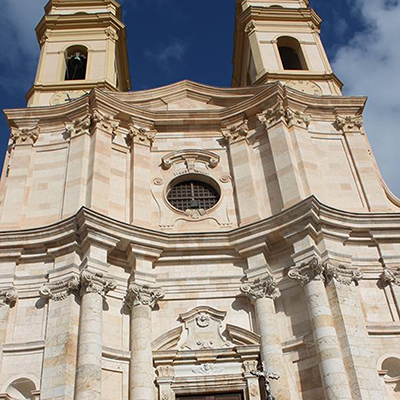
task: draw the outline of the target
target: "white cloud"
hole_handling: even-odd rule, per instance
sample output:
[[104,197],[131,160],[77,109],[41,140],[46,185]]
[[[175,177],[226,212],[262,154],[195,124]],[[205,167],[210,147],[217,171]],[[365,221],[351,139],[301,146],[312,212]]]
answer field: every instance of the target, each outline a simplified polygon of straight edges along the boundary
[[182,40],[178,39],[174,39],[170,44],[166,45],[162,45],[156,50],[146,50],[146,56],[155,59],[159,63],[160,67],[166,70],[170,70],[171,66],[173,62],[182,60],[188,48],[188,44]]
[[355,34],[348,44],[338,50],[334,58],[333,65],[335,72],[345,83],[345,94],[358,95],[367,95],[369,99],[365,112],[365,127],[373,149],[385,179],[389,186],[396,194],[400,196],[400,169],[398,152],[400,148],[400,50],[398,41],[400,37],[400,4],[398,0],[357,0],[351,4],[353,11],[358,13],[365,26],[364,30]]

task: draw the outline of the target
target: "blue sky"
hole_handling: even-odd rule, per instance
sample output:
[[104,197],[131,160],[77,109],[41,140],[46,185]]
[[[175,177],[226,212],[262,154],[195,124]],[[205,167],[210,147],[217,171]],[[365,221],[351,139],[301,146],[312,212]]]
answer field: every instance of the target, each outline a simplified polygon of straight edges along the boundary
[[[400,178],[398,156],[400,145],[400,125],[397,120],[400,113],[400,55],[398,39],[400,35],[400,0],[311,0],[311,4],[324,20],[322,27],[322,38],[335,72],[345,84],[345,94],[368,95],[369,99],[365,116],[365,127],[384,176],[392,191],[400,196]],[[231,79],[235,0],[194,1],[174,0],[123,0],[124,21],[128,29],[128,44],[133,90],[157,87],[184,79],[189,79],[206,84],[229,87]],[[43,14],[44,0],[0,0],[1,7],[0,24],[2,35],[0,42],[0,109],[25,107],[25,94],[33,82],[36,68],[39,49],[33,30]],[[0,120],[0,161],[2,164],[9,134],[3,115]]]

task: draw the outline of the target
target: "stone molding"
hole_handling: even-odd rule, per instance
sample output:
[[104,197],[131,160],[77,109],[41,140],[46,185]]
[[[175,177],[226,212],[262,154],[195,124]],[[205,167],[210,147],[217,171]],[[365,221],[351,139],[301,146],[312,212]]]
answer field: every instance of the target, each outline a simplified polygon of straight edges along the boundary
[[128,146],[131,147],[134,143],[138,143],[146,145],[151,147],[155,140],[156,134],[157,134],[156,130],[147,128],[140,127],[132,123],[127,126],[129,131],[126,135],[125,139]]
[[119,127],[120,125],[120,121],[116,120],[111,116],[100,111],[96,109],[93,110],[92,119],[92,123],[102,129],[107,133],[111,135],[113,139],[114,139],[116,135],[116,131]]
[[39,292],[40,296],[45,299],[50,299],[56,301],[61,301],[67,298],[70,294],[79,292],[80,285],[80,281],[78,277],[75,276],[68,280],[60,280],[53,283],[43,284]]
[[21,129],[13,127],[11,129],[11,135],[10,137],[13,142],[14,145],[19,144],[35,144],[38,139],[40,132],[40,128],[38,124],[36,127],[32,128],[21,128]]
[[295,125],[304,128],[308,128],[310,121],[310,117],[304,113],[290,109],[288,106],[284,106],[282,102],[280,102],[275,106],[270,108],[258,115],[259,121],[264,125],[267,130],[275,125],[280,122],[284,122],[290,127]]
[[338,130],[340,130],[344,132],[360,132],[360,131],[363,126],[363,117],[361,116],[347,116],[343,117],[339,116],[336,116],[334,124],[334,127]]
[[321,260],[317,257],[313,257],[311,260],[303,264],[298,267],[293,267],[289,270],[288,275],[289,279],[298,280],[301,284],[305,285],[315,280],[325,281],[324,270],[324,266]]
[[280,292],[277,286],[277,284],[273,276],[270,275],[265,278],[256,280],[252,282],[247,283],[241,287],[241,292],[247,296],[253,301],[264,298],[269,298],[273,300],[280,296]]
[[328,282],[334,279],[339,283],[346,285],[351,285],[352,282],[358,283],[363,277],[363,273],[358,269],[352,269],[342,265],[335,266],[327,263],[324,267],[325,278]]
[[110,291],[115,290],[117,286],[115,281],[113,279],[105,278],[102,273],[93,273],[88,271],[84,271],[81,273],[80,284],[80,295],[82,296],[89,293],[95,293],[101,295],[103,298]]
[[397,286],[400,286],[400,268],[396,269],[398,270],[385,269],[382,273],[380,278],[382,282],[384,285],[389,284],[393,284]]
[[247,138],[249,132],[248,121],[249,120],[245,119],[244,120],[236,124],[229,127],[223,128],[221,130],[224,140],[229,144],[231,144]]
[[134,283],[129,286],[126,298],[126,303],[131,310],[133,307],[141,305],[145,306],[149,306],[151,309],[155,307],[156,303],[164,297],[165,295],[164,291],[160,288],[156,287],[151,287],[148,285],[141,285]]
[[181,150],[170,153],[165,156],[161,159],[163,169],[168,170],[176,164],[184,163],[186,167],[188,173],[194,172],[192,173],[198,172],[196,166],[197,163],[201,163],[206,165],[212,169],[218,165],[220,161],[220,157],[216,154],[206,150],[188,149],[186,150]]
[[11,306],[16,303],[16,302],[18,298],[18,294],[17,290],[13,287],[4,290],[0,290],[0,307],[3,307],[7,305]]
[[86,116],[73,120],[72,123],[65,123],[65,127],[67,136],[67,138],[69,138],[82,134],[86,134],[91,135],[90,128],[91,130],[92,123],[92,119],[91,115],[86,115]]

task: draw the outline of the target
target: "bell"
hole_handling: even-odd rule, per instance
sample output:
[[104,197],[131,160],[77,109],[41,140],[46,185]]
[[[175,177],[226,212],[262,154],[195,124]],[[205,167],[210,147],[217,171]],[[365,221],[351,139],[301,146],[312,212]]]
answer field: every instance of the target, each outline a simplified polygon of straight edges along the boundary
[[76,70],[81,69],[83,66],[83,62],[80,56],[80,53],[76,53],[71,60],[71,66]]

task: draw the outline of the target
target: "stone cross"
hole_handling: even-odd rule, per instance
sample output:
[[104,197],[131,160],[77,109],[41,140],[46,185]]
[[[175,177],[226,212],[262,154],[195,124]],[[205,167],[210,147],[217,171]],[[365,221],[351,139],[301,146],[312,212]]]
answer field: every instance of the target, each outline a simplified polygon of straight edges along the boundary
[[270,384],[270,380],[277,380],[281,377],[279,375],[272,373],[268,373],[265,366],[265,363],[263,362],[260,369],[251,371],[251,374],[258,377],[259,378],[263,378],[264,382],[266,396],[266,400],[277,400],[272,394]]

